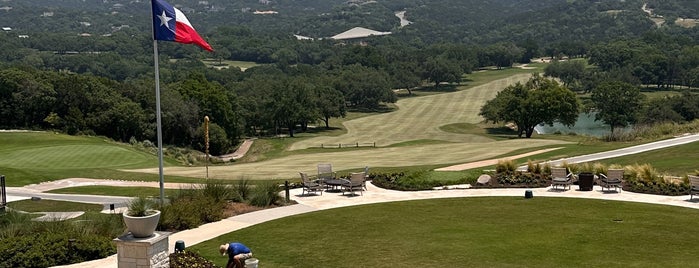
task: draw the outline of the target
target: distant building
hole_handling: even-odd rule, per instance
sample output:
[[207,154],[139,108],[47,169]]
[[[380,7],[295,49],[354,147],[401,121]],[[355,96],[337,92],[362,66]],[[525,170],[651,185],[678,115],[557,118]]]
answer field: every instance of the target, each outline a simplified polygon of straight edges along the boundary
[[254,14],[263,15],[278,14],[278,12],[276,11],[270,11],[272,10],[266,11],[257,11],[257,10],[252,13]]
[[29,35],[18,35],[18,38],[29,38]]
[[349,30],[331,37],[329,38],[336,40],[349,40],[362,39],[373,36],[380,36],[393,34],[390,32],[381,32],[365,28],[360,27],[356,27]]
[[299,35],[294,35],[294,37],[298,40],[313,40],[313,38]]
[[10,27],[2,27],[2,31],[7,32],[12,31],[12,28]]
[[3,10],[9,12],[9,10],[13,9],[13,7],[5,6],[4,7],[0,7],[0,10]]
[[50,17],[54,16],[54,12],[43,12],[41,16],[42,17]]

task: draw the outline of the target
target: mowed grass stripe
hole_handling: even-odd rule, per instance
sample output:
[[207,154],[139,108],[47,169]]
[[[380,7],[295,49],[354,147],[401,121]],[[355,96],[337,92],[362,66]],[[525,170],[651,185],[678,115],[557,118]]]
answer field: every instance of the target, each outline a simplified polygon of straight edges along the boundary
[[4,153],[4,156],[0,157],[0,166],[8,166],[18,168],[59,169],[90,168],[107,168],[136,166],[140,164],[151,162],[152,156],[136,153],[132,151],[112,145],[64,145],[62,146],[52,146],[19,150]]
[[[376,167],[394,167],[432,165],[448,165],[475,161],[497,157],[520,149],[531,148],[539,148],[547,146],[560,146],[569,142],[557,140],[531,139],[513,139],[494,142],[472,143],[453,143],[433,144],[380,148],[365,150],[331,151],[324,153],[293,155],[272,159],[260,162],[239,164],[224,166],[212,166],[208,168],[210,178],[221,179],[239,179],[243,178],[258,179],[279,179],[298,178],[298,172],[317,173],[316,167],[318,163],[332,163],[334,170],[345,170],[361,168],[365,166]],[[164,172],[169,175],[205,178],[207,170],[203,167],[167,167]],[[158,168],[137,169],[132,171],[154,174],[158,173]]]
[[[518,74],[458,92],[432,95],[421,97],[403,99],[397,102],[398,110],[390,113],[380,114],[351,120],[343,123],[348,130],[347,134],[336,136],[324,136],[307,139],[294,143],[290,149],[294,150],[320,146],[320,144],[333,144],[355,142],[376,142],[379,147],[414,140],[440,140],[454,142],[482,142],[488,140],[471,140],[468,135],[449,133],[438,130],[439,126],[460,122],[475,123],[481,120],[478,115],[478,111],[486,101],[490,99],[507,86],[519,82],[525,82],[531,74]],[[463,107],[470,107],[465,111]]]

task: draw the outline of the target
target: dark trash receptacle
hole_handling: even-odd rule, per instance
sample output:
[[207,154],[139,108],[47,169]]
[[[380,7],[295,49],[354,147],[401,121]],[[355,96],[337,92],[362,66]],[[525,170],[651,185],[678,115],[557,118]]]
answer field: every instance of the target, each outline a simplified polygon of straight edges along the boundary
[[185,244],[183,240],[177,240],[174,248],[175,252],[183,252],[185,249]]
[[578,176],[578,180],[579,190],[582,191],[593,191],[594,175],[593,173],[580,173]]

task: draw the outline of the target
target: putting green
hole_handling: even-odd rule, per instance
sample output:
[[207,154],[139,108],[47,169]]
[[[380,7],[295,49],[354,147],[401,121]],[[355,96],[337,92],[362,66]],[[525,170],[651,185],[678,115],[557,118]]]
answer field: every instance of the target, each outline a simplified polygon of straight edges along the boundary
[[108,168],[134,168],[157,165],[157,159],[152,155],[110,142],[102,138],[82,136],[72,136],[47,132],[1,132],[0,137],[0,167],[11,169],[44,170],[43,171],[73,169]]
[[124,148],[112,145],[64,145],[35,148],[31,148],[4,152],[4,156],[0,160],[0,166],[10,166],[16,168],[57,169],[96,168],[115,168],[133,166],[147,162],[151,162],[153,157],[145,154],[139,154]]

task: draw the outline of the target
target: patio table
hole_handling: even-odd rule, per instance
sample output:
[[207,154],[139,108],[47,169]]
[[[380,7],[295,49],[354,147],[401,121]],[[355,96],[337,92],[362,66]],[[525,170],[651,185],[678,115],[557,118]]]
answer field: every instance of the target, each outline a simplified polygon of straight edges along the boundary
[[332,187],[332,190],[336,190],[336,188],[341,186],[344,182],[344,180],[338,179],[328,179],[330,180],[325,180],[324,183],[328,186]]

